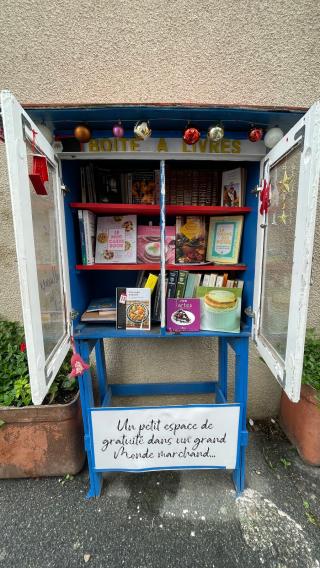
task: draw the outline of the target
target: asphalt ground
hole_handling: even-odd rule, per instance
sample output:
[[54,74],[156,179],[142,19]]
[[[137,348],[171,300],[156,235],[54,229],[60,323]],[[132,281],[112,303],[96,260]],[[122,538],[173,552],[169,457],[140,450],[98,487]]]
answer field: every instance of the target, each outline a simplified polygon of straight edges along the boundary
[[166,472],[106,475],[102,497],[88,501],[84,498],[88,487],[87,469],[72,479],[49,478],[18,480],[0,480],[0,568],[70,568],[86,566],[90,568],[176,568],[230,568],[234,567],[311,568],[320,567],[320,469],[305,465],[286,439],[272,426],[251,433],[247,457],[247,488],[241,497],[236,498],[229,472],[214,471]]

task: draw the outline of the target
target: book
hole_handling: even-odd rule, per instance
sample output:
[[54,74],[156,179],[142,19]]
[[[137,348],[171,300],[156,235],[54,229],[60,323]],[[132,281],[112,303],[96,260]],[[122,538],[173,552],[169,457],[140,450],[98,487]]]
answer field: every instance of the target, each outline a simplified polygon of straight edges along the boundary
[[98,217],[97,226],[96,250],[95,263],[136,263],[137,257],[137,215],[128,215],[126,216]]
[[244,168],[236,168],[236,169],[225,171],[222,174],[221,204],[222,206],[227,207],[239,207],[243,205],[243,201],[245,178],[245,172]]
[[117,300],[116,306],[117,310],[117,329],[134,330],[150,330],[151,314],[151,292],[150,288],[121,288],[117,288],[116,294]]
[[85,234],[83,218],[83,212],[82,210],[78,210],[79,229],[80,237],[81,254],[82,262],[83,265],[87,265],[87,258],[86,247]]
[[176,298],[182,298],[184,297],[184,293],[187,281],[188,273],[187,271],[179,271],[177,282],[176,293]]
[[211,273],[210,275],[209,282],[209,286],[214,287],[216,285],[217,275],[216,273]]
[[[160,263],[160,226],[138,225],[137,232],[137,254],[138,262],[145,263]],[[171,264],[175,262],[175,226],[166,226],[166,233],[165,244],[166,250],[165,254],[166,256],[166,262]]]
[[174,298],[176,295],[176,291],[178,276],[178,271],[170,271],[168,275],[168,280],[167,297],[170,298]]
[[136,204],[156,204],[156,177],[154,171],[139,171],[137,172],[133,172],[130,177],[130,185],[129,194],[131,191],[131,203]]
[[82,314],[81,319],[82,322],[111,322],[116,321],[116,302],[115,298],[108,297],[91,301],[85,312]]
[[176,264],[195,264],[204,263],[206,251],[206,238],[205,219],[201,216],[189,216],[185,217],[177,216],[176,219]]
[[109,169],[101,167],[96,165],[94,170],[95,180],[95,184],[97,196],[97,201],[103,203],[121,203],[122,199],[122,195],[121,174],[113,172]]
[[196,297],[200,298],[200,329],[203,330],[236,333],[240,332],[241,305],[242,289],[221,287],[222,288],[212,287],[214,288],[201,286],[196,289]]
[[83,220],[85,241],[87,264],[91,265],[95,263],[95,257],[96,235],[96,215],[90,211],[84,209],[83,214]]
[[159,277],[151,273],[150,273],[144,285],[145,288],[149,288],[151,290],[151,294],[152,293],[158,281],[158,279]]
[[210,274],[204,274],[203,277],[203,281],[202,285],[205,286],[209,286],[210,284]]
[[210,219],[207,250],[206,257],[207,261],[219,264],[237,264],[238,262],[241,242],[243,222],[243,216],[228,216],[224,217],[211,217]]
[[180,333],[192,331],[196,332],[200,330],[200,299],[190,299],[180,298],[178,299],[167,299],[166,326],[167,330],[171,332],[176,332]]
[[196,274],[194,273],[188,273],[187,281],[184,293],[184,297],[187,298],[192,298],[194,293],[196,278]]

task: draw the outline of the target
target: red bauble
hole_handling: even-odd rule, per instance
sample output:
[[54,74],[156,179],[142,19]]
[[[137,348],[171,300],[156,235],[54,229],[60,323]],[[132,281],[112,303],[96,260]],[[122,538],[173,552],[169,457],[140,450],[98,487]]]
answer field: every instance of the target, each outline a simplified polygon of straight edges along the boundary
[[200,133],[198,129],[194,127],[187,127],[184,132],[183,137],[184,142],[189,145],[193,145],[194,144],[198,141],[200,137]]
[[261,128],[256,127],[252,127],[249,132],[248,135],[249,140],[252,142],[257,142],[261,140],[263,136],[263,129]]

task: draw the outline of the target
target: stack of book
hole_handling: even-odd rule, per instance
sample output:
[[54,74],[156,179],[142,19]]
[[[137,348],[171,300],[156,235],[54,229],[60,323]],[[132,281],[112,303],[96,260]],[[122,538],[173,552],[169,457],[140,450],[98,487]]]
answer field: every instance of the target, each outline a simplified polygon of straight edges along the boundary
[[179,271],[170,271],[168,274],[168,282],[166,296],[168,298],[191,298],[195,297],[196,290],[199,286],[214,287],[243,288],[243,280],[234,279],[229,279],[228,273],[221,274],[213,273],[197,273],[181,270]]
[[115,298],[108,297],[106,298],[98,299],[91,301],[86,311],[82,314],[81,321],[91,323],[95,323],[112,322],[116,321],[116,303]]
[[219,172],[210,168],[183,168],[170,165],[166,170],[166,203],[176,205],[218,205],[220,192],[219,191]]

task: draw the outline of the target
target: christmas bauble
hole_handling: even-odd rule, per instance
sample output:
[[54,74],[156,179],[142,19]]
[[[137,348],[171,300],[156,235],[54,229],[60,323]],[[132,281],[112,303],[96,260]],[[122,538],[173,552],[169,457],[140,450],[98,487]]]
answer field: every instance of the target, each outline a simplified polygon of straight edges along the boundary
[[282,130],[278,127],[273,127],[266,132],[264,139],[264,143],[266,147],[270,149],[272,148],[283,138],[284,134]]
[[254,127],[252,127],[249,132],[248,135],[249,140],[252,142],[257,142],[261,140],[263,135],[263,131],[262,128]]
[[85,125],[78,125],[74,130],[74,135],[77,140],[82,143],[86,143],[90,141],[91,137],[91,130]]
[[134,129],[134,133],[137,138],[141,140],[144,140],[150,137],[152,132],[149,122],[145,121],[139,121],[135,124]]
[[116,138],[122,138],[124,135],[124,129],[121,123],[122,122],[115,123],[112,129],[113,135]]
[[222,125],[220,124],[216,125],[214,125],[209,127],[207,135],[210,141],[215,142],[217,142],[223,139],[224,135],[224,129]]
[[197,128],[193,127],[187,127],[184,131],[183,135],[183,139],[186,144],[191,145],[195,144],[199,139],[200,137],[200,132]]

